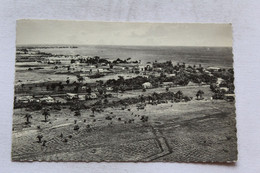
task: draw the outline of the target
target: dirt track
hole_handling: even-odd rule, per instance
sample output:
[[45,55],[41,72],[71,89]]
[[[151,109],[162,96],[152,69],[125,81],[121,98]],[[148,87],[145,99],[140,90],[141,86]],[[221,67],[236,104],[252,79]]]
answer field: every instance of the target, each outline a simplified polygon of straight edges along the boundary
[[[233,103],[228,103],[224,101],[194,101],[186,103],[166,103],[155,106],[151,105],[147,105],[145,110],[137,110],[135,106],[130,106],[131,111],[109,108],[105,109],[104,113],[96,113],[94,117],[90,117],[91,112],[86,110],[82,111],[82,117],[74,117],[74,112],[67,110],[52,112],[50,118],[51,124],[42,122],[43,116],[38,112],[34,112],[32,122],[30,127],[18,122],[24,122],[23,118],[24,110],[17,110],[14,115],[13,151],[12,156],[13,160],[45,160],[88,161],[121,161],[123,157],[125,161],[177,161],[181,160],[186,161],[221,161],[225,159],[236,160],[236,145],[235,120],[234,107]],[[43,140],[47,141],[45,146],[37,142],[36,135],[43,134]],[[149,122],[143,123],[140,119],[141,115],[149,115]],[[78,131],[73,130],[74,124],[75,119],[80,128]],[[110,115],[114,118],[110,120],[104,119],[106,115]],[[126,123],[129,119],[134,119],[133,124]],[[38,125],[42,126],[40,130],[36,128]],[[62,132],[64,137],[59,137]],[[64,142],[65,138],[69,142]],[[117,120],[121,117],[121,121]],[[94,118],[97,121],[93,122]],[[91,126],[88,129],[87,125]]]

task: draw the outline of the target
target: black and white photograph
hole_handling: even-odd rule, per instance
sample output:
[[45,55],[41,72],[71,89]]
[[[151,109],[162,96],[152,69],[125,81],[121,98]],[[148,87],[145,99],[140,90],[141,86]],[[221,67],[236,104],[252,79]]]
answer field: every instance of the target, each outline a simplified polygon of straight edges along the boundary
[[232,25],[228,23],[217,24],[183,23],[149,23],[115,22],[74,21],[56,20],[16,20],[16,47],[12,137],[12,150],[11,157],[12,161],[53,161],[82,162],[210,162],[232,163],[237,161],[237,141],[235,95],[232,42]]

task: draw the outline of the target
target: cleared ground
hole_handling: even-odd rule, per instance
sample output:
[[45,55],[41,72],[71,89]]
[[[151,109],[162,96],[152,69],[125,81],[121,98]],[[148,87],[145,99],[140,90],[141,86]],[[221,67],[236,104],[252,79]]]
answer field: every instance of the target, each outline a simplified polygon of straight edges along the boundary
[[[81,110],[81,117],[74,116],[74,112],[65,107],[60,111],[50,110],[49,122],[44,122],[44,117],[41,111],[30,112],[32,116],[30,125],[26,125],[24,116],[28,112],[24,109],[15,109],[13,119],[13,137],[12,158],[16,161],[41,160],[48,161],[156,161],[182,161],[209,162],[216,161],[223,162],[227,160],[232,161],[237,159],[235,116],[235,110],[234,103],[223,101],[210,100],[210,92],[208,88],[204,86],[205,100],[193,100],[189,102],[171,103],[170,102],[156,105],[148,105],[142,110],[137,110],[136,105],[132,105],[123,110],[118,107],[105,108],[104,112],[97,113],[92,117],[92,112],[88,110]],[[200,87],[193,87],[193,89],[189,88],[181,88],[184,94],[193,96]],[[39,134],[43,135],[42,141],[46,139],[46,146],[42,146],[42,143],[38,143],[36,138]],[[142,115],[149,116],[148,122],[143,122],[140,120]],[[79,127],[79,131],[73,130],[76,123]],[[113,120],[105,119],[109,115]],[[131,94],[130,91],[124,94]],[[170,91],[176,91],[171,88]]]

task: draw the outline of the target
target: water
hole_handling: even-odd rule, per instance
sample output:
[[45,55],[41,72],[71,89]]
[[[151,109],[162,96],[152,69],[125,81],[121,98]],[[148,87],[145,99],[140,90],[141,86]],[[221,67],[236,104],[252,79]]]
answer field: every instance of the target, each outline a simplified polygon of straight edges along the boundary
[[133,60],[141,60],[142,63],[158,61],[163,61],[170,60],[176,63],[179,62],[183,62],[187,64],[195,65],[201,64],[206,67],[211,66],[224,67],[228,67],[228,68],[233,66],[233,59],[232,48],[228,47],[164,47],[160,46],[156,47],[140,46],[96,46],[90,45],[92,46],[77,46],[77,48],[56,48],[38,49],[41,51],[55,54],[66,55],[75,55],[77,54],[87,56],[99,56],[103,58],[111,59],[115,59],[119,58],[122,59],[126,59],[130,57]]

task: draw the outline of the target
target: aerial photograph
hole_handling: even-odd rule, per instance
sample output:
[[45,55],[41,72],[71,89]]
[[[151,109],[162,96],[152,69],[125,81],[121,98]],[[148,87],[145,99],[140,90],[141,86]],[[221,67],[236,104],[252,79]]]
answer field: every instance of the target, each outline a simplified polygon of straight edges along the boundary
[[46,20],[18,20],[16,24],[16,45],[12,140],[12,161],[38,161],[125,162],[218,162],[231,163],[237,161],[237,146],[234,79],[232,44],[232,26],[228,24],[142,23]]

